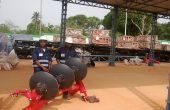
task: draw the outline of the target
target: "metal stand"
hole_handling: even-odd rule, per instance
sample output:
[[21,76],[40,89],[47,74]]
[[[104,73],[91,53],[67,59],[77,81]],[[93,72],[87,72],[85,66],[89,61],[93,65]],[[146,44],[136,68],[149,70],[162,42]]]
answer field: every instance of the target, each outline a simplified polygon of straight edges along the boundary
[[153,14],[152,26],[151,39],[150,47],[149,60],[148,66],[154,66],[154,58],[155,60],[154,55],[155,41],[155,39],[156,28],[157,22],[157,14]]
[[167,87],[168,89],[168,93],[167,104],[165,110],[170,110],[170,73],[169,76],[169,86]]
[[61,25],[60,38],[60,46],[63,46],[64,45],[66,36],[65,37],[66,27],[67,11],[67,5],[68,1],[66,0],[62,0],[62,7],[61,20]]
[[117,25],[118,11],[118,7],[114,7],[114,9],[112,9],[112,14],[113,12],[112,19],[112,37],[111,48],[110,52],[109,65],[111,66],[115,66],[115,61],[116,57],[115,53],[116,47],[116,39]]

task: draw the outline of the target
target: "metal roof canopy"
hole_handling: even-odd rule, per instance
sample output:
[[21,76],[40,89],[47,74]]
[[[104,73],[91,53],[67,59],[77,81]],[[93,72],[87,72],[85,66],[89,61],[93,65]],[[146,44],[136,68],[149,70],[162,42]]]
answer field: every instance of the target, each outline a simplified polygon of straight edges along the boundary
[[157,19],[160,18],[156,15],[161,15],[163,19],[164,18],[170,19],[170,8],[168,7],[170,4],[170,0],[53,0],[56,1],[61,1],[62,3],[61,23],[60,42],[61,47],[65,42],[65,37],[66,39],[65,32],[66,28],[67,12],[67,4],[70,3],[82,5],[97,7],[107,9],[111,9],[115,8],[112,11],[113,16],[112,17],[112,39],[110,52],[109,65],[111,66],[115,66],[115,57],[116,59],[115,50],[115,45],[116,41],[115,39],[116,37],[117,27],[118,9],[126,9],[139,11],[147,13],[152,13],[152,26],[151,39],[149,57],[149,61],[148,66],[154,66],[154,55],[155,39],[154,39],[156,28]]
[[78,0],[81,1],[87,1],[95,3],[104,4],[109,5],[115,7],[113,6],[118,6],[116,7],[127,9],[140,11],[145,12],[158,14],[166,16],[170,16],[170,0]]
[[[125,11],[125,9],[126,9],[130,10],[127,12],[132,13],[136,13],[140,14],[151,15],[146,13],[153,13],[157,14],[157,18],[159,18],[170,19],[170,7],[168,7],[170,4],[170,0],[66,0],[68,4],[69,3],[82,5],[96,7],[106,9],[113,9],[115,6],[119,8],[121,11]],[[53,0],[56,1],[61,1],[61,2],[64,0]],[[144,12],[145,13],[140,13],[140,12]]]

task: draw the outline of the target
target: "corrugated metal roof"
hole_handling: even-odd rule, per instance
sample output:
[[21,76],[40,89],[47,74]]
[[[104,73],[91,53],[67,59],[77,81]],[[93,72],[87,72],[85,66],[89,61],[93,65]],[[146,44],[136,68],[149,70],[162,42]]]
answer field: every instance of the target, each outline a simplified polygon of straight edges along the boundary
[[83,1],[87,1],[96,3],[100,3],[113,6],[117,6],[121,8],[127,8],[132,10],[136,10],[145,12],[156,13],[158,14],[170,16],[170,0],[80,0]]

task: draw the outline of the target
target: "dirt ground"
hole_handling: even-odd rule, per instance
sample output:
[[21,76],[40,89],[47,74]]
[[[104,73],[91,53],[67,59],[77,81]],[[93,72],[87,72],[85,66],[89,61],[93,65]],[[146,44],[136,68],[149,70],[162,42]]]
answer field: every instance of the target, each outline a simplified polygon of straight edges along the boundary
[[[88,75],[84,81],[90,95],[96,95],[100,100],[100,102],[92,104],[81,101],[79,94],[76,94],[71,100],[67,101],[64,100],[60,97],[58,97],[52,101],[52,102],[45,106],[42,110],[95,110],[93,109],[100,110],[164,110],[166,103],[165,101],[167,97],[168,73],[170,73],[170,64],[166,63],[162,63],[153,67],[148,67],[145,63],[141,66],[126,66],[121,63],[116,64],[116,67],[109,67],[107,63],[96,63],[96,68],[88,68]],[[30,60],[21,60],[21,61],[15,70],[9,71],[0,71],[0,110],[20,110],[28,104],[28,100],[23,97],[10,97],[9,94],[16,89],[24,89],[29,88],[28,83],[33,71],[32,66]]]

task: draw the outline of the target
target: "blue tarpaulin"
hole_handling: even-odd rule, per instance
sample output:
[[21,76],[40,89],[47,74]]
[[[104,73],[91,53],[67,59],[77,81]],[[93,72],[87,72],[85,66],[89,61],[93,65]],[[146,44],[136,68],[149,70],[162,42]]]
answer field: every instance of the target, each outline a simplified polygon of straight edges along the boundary
[[18,34],[14,34],[13,36],[12,34],[12,39],[15,41],[16,40],[29,41],[33,41],[33,36],[32,35]]

